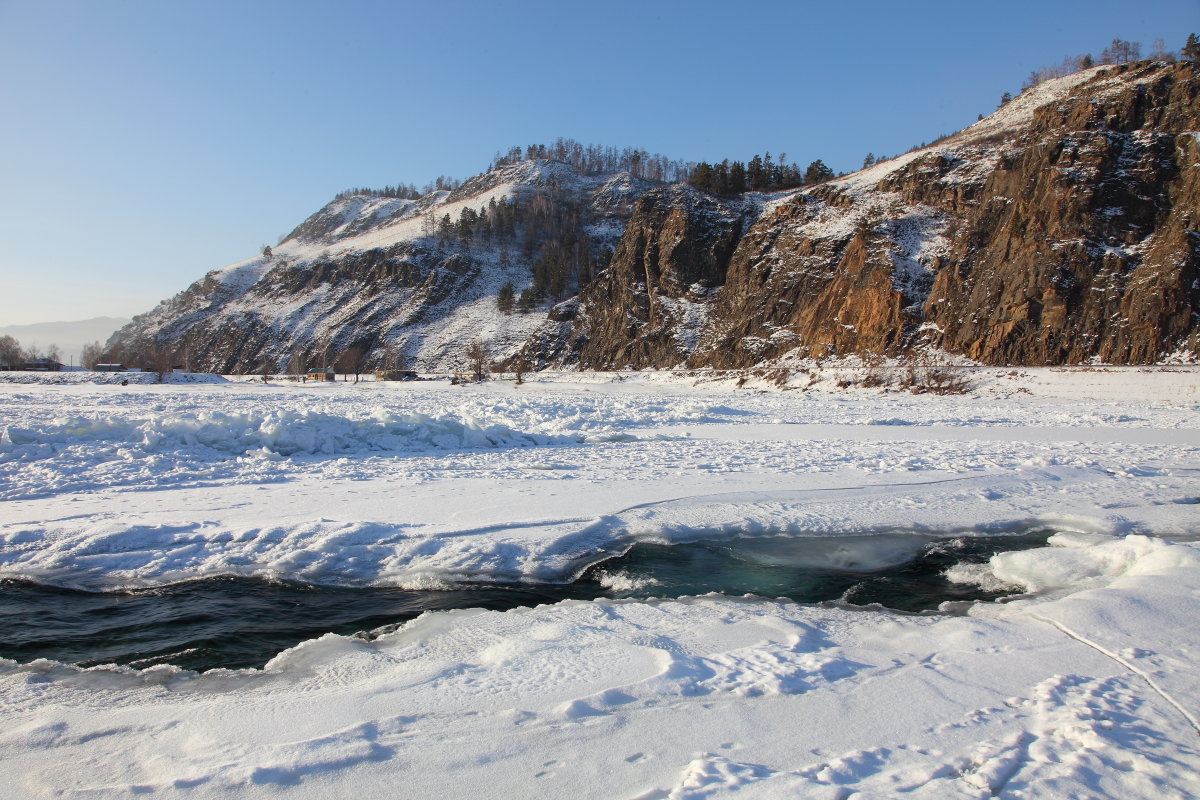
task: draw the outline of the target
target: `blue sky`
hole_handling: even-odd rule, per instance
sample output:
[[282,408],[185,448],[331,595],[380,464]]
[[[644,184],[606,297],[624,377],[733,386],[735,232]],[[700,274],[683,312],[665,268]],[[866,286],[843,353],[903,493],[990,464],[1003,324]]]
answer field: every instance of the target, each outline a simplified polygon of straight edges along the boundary
[[0,0],[0,297],[0,325],[142,313],[213,268],[254,255],[347,187],[429,182],[439,175],[465,178],[486,168],[495,151],[564,136],[591,143],[635,147],[685,160],[747,159],[766,150],[804,164],[818,157],[838,171],[856,169],[867,152],[892,155],[962,127],[994,109],[1003,91],[1018,92],[1029,71],[1078,53],[1099,51],[1114,37],[1179,49],[1190,31],[1200,32],[1200,0],[1049,2],[665,2],[366,2],[122,0]]

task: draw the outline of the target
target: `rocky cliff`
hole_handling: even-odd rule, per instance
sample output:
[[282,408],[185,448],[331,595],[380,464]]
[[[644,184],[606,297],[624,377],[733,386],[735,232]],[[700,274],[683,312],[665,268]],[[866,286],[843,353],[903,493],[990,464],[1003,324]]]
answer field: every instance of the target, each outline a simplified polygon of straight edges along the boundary
[[625,366],[670,366],[694,351],[712,294],[725,282],[727,266],[754,208],[750,203],[719,200],[681,183],[651,192],[638,201],[609,267],[584,289],[580,296],[556,306],[525,347],[520,357],[538,366],[554,363],[609,370]]
[[843,178],[787,196],[734,203],[673,188],[657,190],[640,200],[609,270],[537,332],[525,350],[531,362],[594,368],[700,366],[739,368],[792,358],[871,353],[892,354],[928,345],[991,364],[1053,364],[1085,362],[1139,363],[1200,356],[1200,158],[1200,80],[1196,63],[1137,62],[1084,71],[1028,90],[990,117],[939,143]]

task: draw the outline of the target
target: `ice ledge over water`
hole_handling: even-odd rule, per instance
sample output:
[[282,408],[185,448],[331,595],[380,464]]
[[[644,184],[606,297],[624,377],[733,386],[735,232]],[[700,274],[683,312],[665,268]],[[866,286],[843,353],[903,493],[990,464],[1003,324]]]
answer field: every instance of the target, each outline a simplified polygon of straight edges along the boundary
[[[399,778],[414,796],[472,797],[481,785],[575,797],[838,796],[850,785],[865,796],[964,797],[982,796],[1156,798],[1189,796],[1200,770],[1194,714],[1200,703],[1191,657],[1200,567],[1196,546],[1147,539],[1066,536],[1055,547],[1023,552],[1024,570],[999,557],[993,567],[1017,577],[1072,574],[1089,587],[992,606],[984,616],[919,617],[730,598],[653,602],[574,602],[506,612],[467,611],[427,614],[374,642],[327,635],[278,655],[263,671],[186,673],[169,670],[74,669],[45,662],[0,666],[0,689],[9,708],[30,708],[0,731],[0,775],[9,787],[46,786],[101,796],[192,787],[201,796],[287,786],[290,797],[326,796],[332,785],[383,797]],[[98,771],[61,770],[64,759],[99,764]],[[131,748],[142,754],[136,766],[116,757]]]

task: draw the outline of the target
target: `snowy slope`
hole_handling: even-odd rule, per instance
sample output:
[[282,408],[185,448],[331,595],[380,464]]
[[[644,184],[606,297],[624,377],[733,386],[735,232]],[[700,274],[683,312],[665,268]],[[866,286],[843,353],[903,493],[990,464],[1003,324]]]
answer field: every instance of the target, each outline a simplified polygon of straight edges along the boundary
[[[1074,90],[1106,68],[1096,67],[1047,81],[1024,91],[996,111],[952,136],[945,142],[914,150],[838,179],[835,184],[855,194],[875,187],[885,179],[912,162],[926,156],[944,152],[957,153],[960,148],[970,148],[993,143],[1007,134],[1013,134],[1028,126],[1038,109],[1071,97]],[[1001,151],[995,148],[986,148],[993,159]],[[1122,81],[1114,78],[1110,83],[1115,86],[1122,86]],[[985,169],[989,164],[986,160],[979,165]],[[968,160],[975,162],[981,161],[976,157]]]
[[[960,166],[937,180],[942,184],[978,183],[985,180],[1009,145],[1004,139],[1028,126],[1037,110],[1072,96],[1074,90],[1104,68],[1095,68],[1045,82],[1025,91],[993,113],[952,136],[944,142],[911,151],[825,184],[834,189],[837,202],[826,202],[821,191],[804,190],[774,201],[772,206],[783,205],[802,195],[817,207],[797,228],[798,236],[809,239],[847,240],[865,224],[887,233],[894,243],[895,285],[915,304],[924,300],[940,257],[945,256],[949,244],[944,235],[952,217],[937,207],[909,202],[897,189],[888,186],[888,180],[915,163],[935,156]],[[1115,78],[1111,83],[1121,85]]]

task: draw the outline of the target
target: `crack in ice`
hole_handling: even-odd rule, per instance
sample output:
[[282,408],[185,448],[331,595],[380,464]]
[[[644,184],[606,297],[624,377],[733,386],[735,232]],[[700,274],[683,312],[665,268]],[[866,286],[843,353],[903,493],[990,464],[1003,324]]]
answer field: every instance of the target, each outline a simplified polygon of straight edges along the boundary
[[1036,613],[1029,613],[1030,617],[1051,625],[1070,638],[1093,649],[1122,666],[1129,671],[1137,675],[1157,694],[1183,716],[1199,736],[1200,734],[1200,720],[1190,712],[1177,700],[1154,680],[1149,674],[1118,654],[1072,630],[1060,622]]

